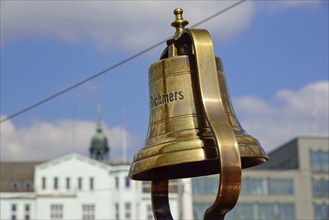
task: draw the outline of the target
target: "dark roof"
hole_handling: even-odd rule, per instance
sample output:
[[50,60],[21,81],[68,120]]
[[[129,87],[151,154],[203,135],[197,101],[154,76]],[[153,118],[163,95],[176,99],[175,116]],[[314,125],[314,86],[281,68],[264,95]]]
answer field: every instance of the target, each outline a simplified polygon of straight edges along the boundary
[[[24,161],[19,162],[7,161],[0,161],[0,192],[29,192],[34,191],[33,177],[34,173],[34,169],[36,165],[45,162],[43,161],[30,161],[22,162]],[[16,189],[14,186],[16,183]]]
[[[30,192],[34,191],[34,170],[36,165],[47,162],[48,161],[0,161],[0,192]],[[128,165],[130,164],[128,162],[112,161],[101,161],[104,163],[111,166]],[[16,183],[16,189],[12,186]]]

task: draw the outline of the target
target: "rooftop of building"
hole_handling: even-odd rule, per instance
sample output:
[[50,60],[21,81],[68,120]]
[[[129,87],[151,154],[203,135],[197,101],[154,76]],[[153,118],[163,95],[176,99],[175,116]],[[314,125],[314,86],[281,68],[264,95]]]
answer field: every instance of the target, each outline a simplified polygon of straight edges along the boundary
[[0,192],[30,192],[34,191],[34,186],[33,182],[34,178],[34,171],[36,166],[45,164],[53,162],[57,160],[68,157],[72,156],[79,157],[98,163],[109,166],[123,166],[121,165],[127,166],[131,164],[127,162],[107,160],[109,161],[98,161],[84,156],[76,153],[71,153],[55,159],[46,161],[47,160],[23,161],[0,161]]

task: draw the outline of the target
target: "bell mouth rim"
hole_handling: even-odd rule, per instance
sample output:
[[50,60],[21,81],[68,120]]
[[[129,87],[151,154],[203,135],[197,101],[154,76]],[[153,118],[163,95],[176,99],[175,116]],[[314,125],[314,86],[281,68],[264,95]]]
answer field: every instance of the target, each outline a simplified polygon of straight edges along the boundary
[[[179,173],[179,170],[174,170],[172,174],[164,171],[167,169],[170,170],[169,166],[170,167],[178,167],[182,166],[184,167],[190,165],[194,163],[206,162],[211,160],[218,161],[218,157],[217,148],[213,147],[200,147],[187,149],[174,152],[169,152],[152,156],[134,161],[131,165],[128,177],[132,179],[139,180],[169,179],[183,178],[187,177],[191,177],[189,172],[185,173]],[[219,165],[212,173],[214,174],[219,172]],[[176,171],[180,174],[175,174]],[[160,171],[161,173],[157,173]]]
[[[211,147],[207,146],[208,147],[200,147],[168,152],[154,155],[140,159],[134,161],[131,165],[128,177],[135,180],[150,180],[170,179],[185,178],[217,174],[220,172],[219,159],[217,149],[215,146]],[[266,163],[270,159],[263,149],[258,146],[251,147],[250,144],[246,149],[254,148],[252,153],[241,155],[241,150],[247,146],[239,146],[241,163],[243,169],[252,167]],[[182,174],[181,170],[186,170]]]

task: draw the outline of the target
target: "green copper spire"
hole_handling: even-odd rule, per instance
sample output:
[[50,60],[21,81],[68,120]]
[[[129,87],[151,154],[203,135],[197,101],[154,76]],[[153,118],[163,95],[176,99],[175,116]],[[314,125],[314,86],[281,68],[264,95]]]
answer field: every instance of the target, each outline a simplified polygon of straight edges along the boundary
[[89,149],[91,159],[92,158],[98,160],[102,160],[109,159],[109,154],[110,148],[109,150],[107,138],[103,132],[103,130],[101,124],[101,107],[99,103],[97,106],[97,121],[96,132],[92,138],[91,143],[91,145]]

